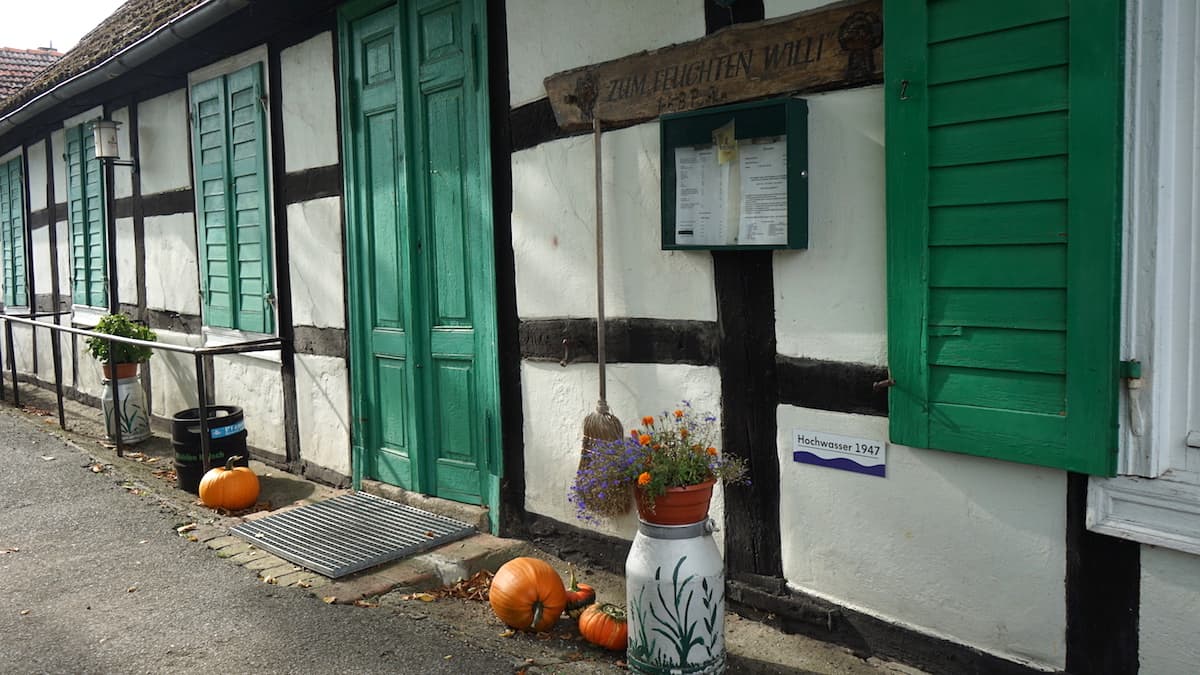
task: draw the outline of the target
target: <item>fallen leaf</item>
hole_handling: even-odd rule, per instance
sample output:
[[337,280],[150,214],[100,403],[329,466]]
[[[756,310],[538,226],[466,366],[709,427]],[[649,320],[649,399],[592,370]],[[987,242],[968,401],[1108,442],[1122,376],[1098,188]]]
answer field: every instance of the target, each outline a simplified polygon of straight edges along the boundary
[[275,585],[278,583],[276,577],[272,576],[268,576],[263,579],[264,583]]
[[134,585],[127,588],[127,593],[132,593],[138,590],[137,586],[135,585]]
[[427,538],[433,538],[436,534],[432,531],[427,531],[424,533]]
[[305,589],[310,588],[312,584],[310,582],[306,581],[301,581],[296,584],[299,588],[303,588]]
[[353,604],[358,607],[371,608],[380,606],[378,602],[374,602],[364,599],[355,600]]
[[31,610],[26,609],[22,610],[18,613],[22,616],[25,616],[29,614]]
[[511,628],[500,633],[499,634],[500,637],[506,637],[504,638],[512,637],[517,632]]
[[411,595],[411,599],[420,600],[424,602],[433,602],[437,600],[436,596],[430,593],[424,592],[419,592]]
[[321,599],[327,604],[331,604],[335,602],[336,600],[336,596],[326,596]]
[[188,540],[194,542],[199,541],[198,536],[193,534],[186,535]]
[[52,461],[56,460],[56,457],[52,456],[44,455],[40,457],[40,458],[45,461]]
[[15,547],[9,547],[11,548],[0,549],[0,554],[14,553],[20,551],[20,549]]
[[177,527],[176,529],[179,534],[183,534],[197,529],[198,525],[193,522]]

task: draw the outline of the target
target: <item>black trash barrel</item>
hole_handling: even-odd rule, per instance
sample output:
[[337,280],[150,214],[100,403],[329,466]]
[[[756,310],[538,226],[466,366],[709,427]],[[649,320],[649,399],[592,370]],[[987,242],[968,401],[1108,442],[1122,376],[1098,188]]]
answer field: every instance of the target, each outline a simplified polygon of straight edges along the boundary
[[[177,412],[172,419],[172,443],[175,458],[174,462],[179,488],[192,493],[198,493],[199,485],[204,473],[200,432],[200,412],[198,407]],[[243,458],[233,464],[237,466],[248,466],[248,457],[243,410],[240,406],[215,405],[207,407],[207,422],[210,438],[209,451],[210,467],[224,466],[229,458],[237,456]]]

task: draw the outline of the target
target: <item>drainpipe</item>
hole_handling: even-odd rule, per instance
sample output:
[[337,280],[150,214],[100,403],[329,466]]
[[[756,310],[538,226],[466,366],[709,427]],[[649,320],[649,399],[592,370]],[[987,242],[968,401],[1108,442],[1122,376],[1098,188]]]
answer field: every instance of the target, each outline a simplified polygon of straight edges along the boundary
[[172,48],[181,44],[250,4],[250,0],[207,0],[91,68],[70,78],[33,98],[0,119],[0,136],[18,127],[33,118],[57,105],[83,93],[103,85],[146,63]]

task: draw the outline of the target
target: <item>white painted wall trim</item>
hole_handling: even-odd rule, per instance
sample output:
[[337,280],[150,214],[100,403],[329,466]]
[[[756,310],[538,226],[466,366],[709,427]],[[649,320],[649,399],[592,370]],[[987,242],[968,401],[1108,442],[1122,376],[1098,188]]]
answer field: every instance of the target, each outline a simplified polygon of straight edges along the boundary
[[1127,20],[1126,126],[1124,288],[1122,358],[1140,360],[1144,366],[1142,380],[1127,388],[1122,398],[1119,472],[1124,475],[1109,479],[1093,478],[1089,485],[1087,526],[1094,531],[1200,555],[1200,450],[1188,446],[1199,419],[1200,395],[1196,342],[1200,337],[1200,276],[1196,271],[1200,250],[1195,224],[1200,213],[1194,183],[1200,175],[1200,122],[1196,119],[1200,74],[1196,39],[1200,38],[1200,12],[1193,0],[1132,0],[1129,5]]

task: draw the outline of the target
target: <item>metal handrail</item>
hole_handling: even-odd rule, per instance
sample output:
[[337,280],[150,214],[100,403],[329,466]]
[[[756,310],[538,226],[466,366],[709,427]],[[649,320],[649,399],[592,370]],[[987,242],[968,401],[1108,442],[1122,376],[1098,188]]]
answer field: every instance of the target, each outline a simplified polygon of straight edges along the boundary
[[[202,467],[206,473],[210,468],[210,443],[208,423],[207,386],[204,360],[214,356],[278,350],[283,348],[284,342],[282,338],[269,338],[208,347],[191,347],[168,343],[148,341],[102,333],[90,330],[39,321],[33,319],[0,312],[0,319],[5,325],[5,337],[13,388],[14,406],[19,407],[18,378],[12,332],[12,323],[30,326],[36,336],[36,328],[45,328],[53,334],[52,349],[54,356],[54,375],[60,428],[66,430],[63,396],[60,334],[64,332],[108,340],[111,352],[113,343],[129,344],[159,350],[193,355],[196,372]],[[123,456],[120,425],[114,420],[114,431],[117,457]],[[114,407],[118,402],[117,385],[118,379],[115,375],[109,379]],[[3,358],[0,356],[0,398],[4,396],[3,381]],[[71,314],[70,312],[60,311],[38,316]]]

